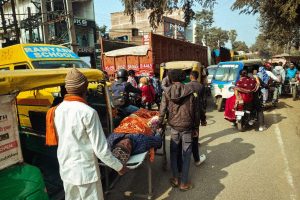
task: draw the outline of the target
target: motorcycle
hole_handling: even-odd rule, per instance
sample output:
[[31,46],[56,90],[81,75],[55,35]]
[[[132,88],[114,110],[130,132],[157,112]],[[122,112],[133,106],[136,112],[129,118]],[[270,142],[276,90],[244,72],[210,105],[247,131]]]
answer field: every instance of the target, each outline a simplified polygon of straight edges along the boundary
[[291,80],[287,80],[284,82],[283,89],[283,94],[291,94],[294,101],[296,100],[300,92],[299,80],[293,79],[289,79]]
[[236,106],[235,110],[236,122],[235,121],[238,130],[242,132],[249,126],[255,125],[254,124],[257,118],[257,114],[256,113],[252,108],[252,103],[244,103],[240,101]]

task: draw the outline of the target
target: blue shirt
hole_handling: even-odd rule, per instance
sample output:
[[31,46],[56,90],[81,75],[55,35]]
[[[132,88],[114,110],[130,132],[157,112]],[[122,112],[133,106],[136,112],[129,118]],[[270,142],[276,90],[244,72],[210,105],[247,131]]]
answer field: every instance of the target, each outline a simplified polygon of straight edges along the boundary
[[296,77],[297,69],[296,68],[292,69],[288,68],[290,69],[287,69],[287,74],[286,79],[289,80]]

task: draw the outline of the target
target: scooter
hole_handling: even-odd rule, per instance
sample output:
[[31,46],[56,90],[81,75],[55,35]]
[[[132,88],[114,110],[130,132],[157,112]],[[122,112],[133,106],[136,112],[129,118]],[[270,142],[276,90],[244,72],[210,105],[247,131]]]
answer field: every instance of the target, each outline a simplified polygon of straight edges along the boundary
[[255,112],[251,107],[252,107],[251,103],[246,103],[246,105],[243,101],[239,101],[239,102],[236,106],[235,110],[236,122],[237,129],[241,132],[245,131],[245,129],[249,126],[250,126],[254,125],[255,121],[253,118],[253,116],[256,116],[256,113],[252,113]]

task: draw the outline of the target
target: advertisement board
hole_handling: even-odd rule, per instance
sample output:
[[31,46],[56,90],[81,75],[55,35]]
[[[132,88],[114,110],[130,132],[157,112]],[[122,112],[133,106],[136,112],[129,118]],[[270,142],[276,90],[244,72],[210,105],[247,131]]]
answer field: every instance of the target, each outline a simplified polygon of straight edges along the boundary
[[22,153],[21,150],[20,145],[18,128],[17,113],[16,107],[15,96],[13,95],[1,95],[0,98],[0,170],[7,167],[17,163],[23,161]]
[[39,59],[39,58],[43,59],[47,58],[56,59],[63,59],[68,58],[75,59],[79,59],[79,58],[76,54],[66,47],[45,46],[44,46],[25,46],[24,49],[25,52],[30,59]]

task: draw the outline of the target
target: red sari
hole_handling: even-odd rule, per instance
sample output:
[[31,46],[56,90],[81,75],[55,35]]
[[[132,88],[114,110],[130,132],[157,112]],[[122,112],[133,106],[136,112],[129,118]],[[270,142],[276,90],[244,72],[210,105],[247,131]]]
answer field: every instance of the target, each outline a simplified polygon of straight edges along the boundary
[[[255,79],[247,77],[242,77],[236,84],[235,90],[239,91],[238,92],[238,95],[240,100],[243,100],[243,103],[249,103],[253,101],[253,94],[252,94],[257,88],[257,83]],[[236,101],[237,103],[236,95],[233,95],[233,96],[229,98],[226,100],[224,116],[226,120],[232,121],[232,122],[236,120],[235,111]]]

